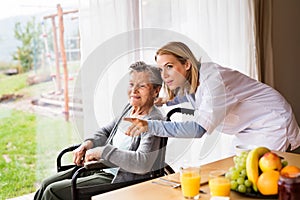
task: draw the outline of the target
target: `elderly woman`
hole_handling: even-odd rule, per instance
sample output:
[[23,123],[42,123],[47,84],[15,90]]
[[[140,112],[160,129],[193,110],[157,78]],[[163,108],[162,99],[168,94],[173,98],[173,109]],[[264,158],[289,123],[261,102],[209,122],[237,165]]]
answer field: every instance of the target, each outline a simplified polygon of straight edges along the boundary
[[[159,70],[142,62],[136,62],[130,66],[130,77],[128,91],[128,95],[129,103],[123,111],[121,117],[114,120],[106,126],[97,131],[92,138],[88,138],[74,151],[73,158],[75,165],[81,165],[86,162],[102,159],[118,167],[100,171],[91,175],[79,178],[77,187],[89,185],[108,184],[112,182],[122,182],[146,178],[150,176],[151,172],[157,170],[159,166],[163,166],[163,161],[158,156],[165,151],[159,151],[162,138],[150,135],[145,133],[138,137],[133,138],[125,135],[126,128],[122,129],[120,123],[126,123],[121,119],[124,117],[131,117],[149,120],[163,120],[162,114],[154,105],[154,100],[158,95],[161,87],[162,81]],[[71,187],[72,169],[59,173],[43,181],[41,187],[36,193],[34,199],[71,199]]]

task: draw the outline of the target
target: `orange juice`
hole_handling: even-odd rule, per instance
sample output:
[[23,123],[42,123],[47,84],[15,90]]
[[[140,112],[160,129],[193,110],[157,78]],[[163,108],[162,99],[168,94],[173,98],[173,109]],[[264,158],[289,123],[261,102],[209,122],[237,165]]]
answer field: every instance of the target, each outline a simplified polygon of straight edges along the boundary
[[230,196],[230,183],[229,179],[228,179],[224,177],[217,177],[209,180],[209,185],[211,196]]
[[181,184],[183,195],[183,196],[188,198],[190,197],[194,197],[198,195],[199,194],[200,184],[200,173],[192,172],[183,172],[181,175]]

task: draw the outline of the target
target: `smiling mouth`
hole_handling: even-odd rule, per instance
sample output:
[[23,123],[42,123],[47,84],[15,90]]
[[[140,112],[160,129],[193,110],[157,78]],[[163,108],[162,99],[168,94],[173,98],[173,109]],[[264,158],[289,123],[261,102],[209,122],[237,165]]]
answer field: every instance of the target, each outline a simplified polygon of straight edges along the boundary
[[173,81],[167,81],[166,84],[168,85],[172,85]]
[[140,99],[140,97],[138,96],[130,96],[130,98],[135,99]]

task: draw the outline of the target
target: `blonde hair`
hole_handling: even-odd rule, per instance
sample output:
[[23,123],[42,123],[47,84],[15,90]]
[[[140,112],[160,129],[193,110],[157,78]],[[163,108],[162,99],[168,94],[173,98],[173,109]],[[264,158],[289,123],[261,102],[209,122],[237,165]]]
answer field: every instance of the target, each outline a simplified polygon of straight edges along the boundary
[[190,68],[187,72],[187,78],[186,76],[187,81],[185,86],[183,89],[184,91],[173,91],[171,90],[164,84],[164,89],[168,96],[170,100],[174,98],[177,94],[181,94],[185,91],[190,94],[195,93],[199,84],[199,75],[200,61],[197,60],[192,52],[187,45],[181,42],[170,42],[165,45],[156,51],[155,60],[156,60],[158,55],[162,55],[167,54],[175,56],[180,63],[184,65],[188,60],[191,64]]

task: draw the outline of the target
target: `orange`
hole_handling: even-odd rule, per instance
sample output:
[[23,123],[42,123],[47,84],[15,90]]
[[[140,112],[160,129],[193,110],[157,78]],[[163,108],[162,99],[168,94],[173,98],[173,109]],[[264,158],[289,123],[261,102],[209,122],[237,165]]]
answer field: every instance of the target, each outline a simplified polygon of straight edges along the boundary
[[287,177],[293,177],[297,174],[300,173],[300,168],[296,166],[290,165],[288,165],[281,169],[280,174]]
[[271,170],[264,172],[258,177],[257,186],[260,193],[264,195],[274,195],[278,193],[278,183],[277,185],[279,178],[280,174],[279,171]]

